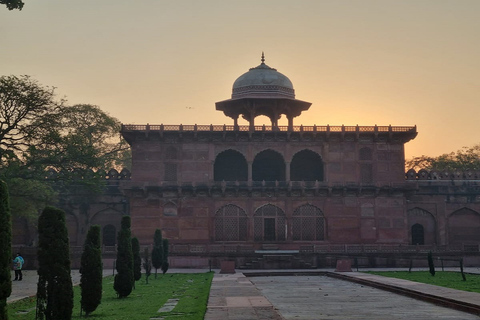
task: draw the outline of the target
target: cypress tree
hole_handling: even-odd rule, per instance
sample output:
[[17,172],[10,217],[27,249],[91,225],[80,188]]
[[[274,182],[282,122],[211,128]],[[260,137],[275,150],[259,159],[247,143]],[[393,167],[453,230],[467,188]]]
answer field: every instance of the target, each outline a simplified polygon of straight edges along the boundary
[[167,239],[163,239],[163,256],[162,271],[164,275],[168,270],[169,266],[168,258],[169,250],[169,240]]
[[131,292],[134,284],[133,263],[133,256],[131,238],[131,220],[129,216],[122,216],[121,228],[118,234],[117,245],[117,252],[116,267],[117,273],[114,279],[114,288],[119,298],[127,297]]
[[140,247],[138,239],[135,237],[133,238],[132,239],[132,247],[134,266],[133,270],[134,272],[134,280],[136,281],[140,280],[141,276],[141,263],[142,265],[140,254]]
[[37,255],[38,261],[38,268],[37,272],[39,277],[37,288],[37,319],[54,320],[70,320],[72,315],[73,305],[73,290],[70,269],[69,244],[68,233],[65,222],[65,214],[62,210],[52,207],[46,207],[40,216],[38,223],[39,243]]
[[7,305],[6,301],[11,293],[11,273],[10,271],[12,258],[11,245],[11,216],[9,202],[8,190],[5,182],[0,180],[0,319],[8,319],[7,310]]
[[89,230],[84,244],[84,248],[81,259],[81,266],[80,270],[81,276],[80,284],[81,292],[81,310],[85,311],[85,315],[87,316],[96,309],[101,302],[102,296],[102,286],[103,270],[101,246],[101,230],[99,225],[92,225]]
[[146,284],[148,284],[148,279],[151,274],[151,270],[152,266],[151,261],[149,255],[149,251],[147,246],[144,251],[144,259],[143,266],[145,270],[146,274]]
[[155,279],[157,276],[157,269],[161,268],[163,263],[163,248],[162,233],[160,229],[156,229],[155,231],[154,238],[154,244],[152,252],[152,264],[155,269]]
[[430,250],[427,257],[428,261],[429,269],[429,271],[432,276],[435,276],[435,268],[433,260],[432,252]]

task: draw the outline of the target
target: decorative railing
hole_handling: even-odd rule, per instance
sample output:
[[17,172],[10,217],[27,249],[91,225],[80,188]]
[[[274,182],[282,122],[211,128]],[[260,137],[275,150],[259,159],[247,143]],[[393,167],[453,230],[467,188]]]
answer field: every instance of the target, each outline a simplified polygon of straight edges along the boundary
[[[429,252],[444,253],[479,253],[479,245],[451,245],[447,246],[427,245],[409,245],[387,244],[313,244],[309,245],[300,243],[297,247],[299,253],[338,254],[367,254],[384,253],[425,254]],[[223,254],[253,254],[257,250],[254,245],[242,244],[172,244],[170,247],[170,253],[173,255],[183,255],[210,254],[214,255]],[[290,243],[288,249],[292,249]]]
[[[349,126],[332,126],[328,125],[324,126],[319,126],[315,125],[311,126],[294,126],[290,128],[289,126],[277,126],[257,125],[253,127],[253,132],[271,132],[273,131],[284,132],[357,132],[367,133],[388,132],[396,133],[401,132],[416,132],[416,126]],[[124,124],[122,127],[122,132],[139,131],[158,131],[162,132],[167,131],[194,132],[212,132],[235,131],[249,132],[251,128],[247,125],[238,126],[230,125],[166,125],[162,124],[158,125],[142,125]]]

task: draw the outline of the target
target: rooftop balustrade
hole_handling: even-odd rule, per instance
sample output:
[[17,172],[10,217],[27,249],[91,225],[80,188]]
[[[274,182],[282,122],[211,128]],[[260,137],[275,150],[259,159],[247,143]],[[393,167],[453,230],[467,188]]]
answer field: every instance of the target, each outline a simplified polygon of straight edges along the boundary
[[[311,126],[277,126],[257,125],[253,127],[253,132],[338,132],[342,133],[349,132],[371,133],[382,132],[416,132],[416,126],[348,126],[332,126],[328,125],[324,126],[319,126],[315,125]],[[152,125],[148,124],[144,125],[122,124],[122,132],[141,131],[160,131],[201,132],[213,132],[236,131],[247,132],[251,131],[250,126],[246,125],[239,126],[229,125],[182,125],[166,125],[162,124],[158,125]]]

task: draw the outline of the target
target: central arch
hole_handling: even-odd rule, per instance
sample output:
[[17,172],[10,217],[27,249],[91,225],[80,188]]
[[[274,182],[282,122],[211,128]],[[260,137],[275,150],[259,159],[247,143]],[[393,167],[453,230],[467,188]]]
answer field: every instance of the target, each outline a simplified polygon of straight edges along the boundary
[[283,156],[279,153],[273,150],[268,149],[261,152],[256,155],[253,162],[252,169],[252,177],[253,181],[285,181],[285,162]]
[[271,204],[267,204],[260,207],[255,211],[254,218],[254,241],[285,241],[286,237],[286,221],[285,214],[282,209],[278,207]]

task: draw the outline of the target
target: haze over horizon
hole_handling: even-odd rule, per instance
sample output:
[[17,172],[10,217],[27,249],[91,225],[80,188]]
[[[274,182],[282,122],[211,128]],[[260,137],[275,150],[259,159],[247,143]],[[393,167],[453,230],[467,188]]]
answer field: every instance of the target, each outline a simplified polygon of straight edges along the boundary
[[[0,6],[0,75],[30,75],[43,85],[54,86],[59,97],[65,96],[70,104],[86,103],[96,105],[123,123],[144,124],[232,124],[232,120],[215,109],[215,102],[230,98],[233,81],[250,68],[259,65],[261,53],[265,52],[266,64],[287,76],[293,83],[297,99],[312,102],[311,109],[293,120],[295,125],[417,125],[418,137],[405,145],[406,157],[425,155],[436,156],[480,143],[478,121],[480,114],[480,0],[375,1],[320,0],[234,1],[208,0],[168,1],[80,0],[26,0],[22,11],[8,11],[4,6]],[[262,124],[263,117],[256,119],[256,124]],[[283,116],[278,124],[287,124]]]

